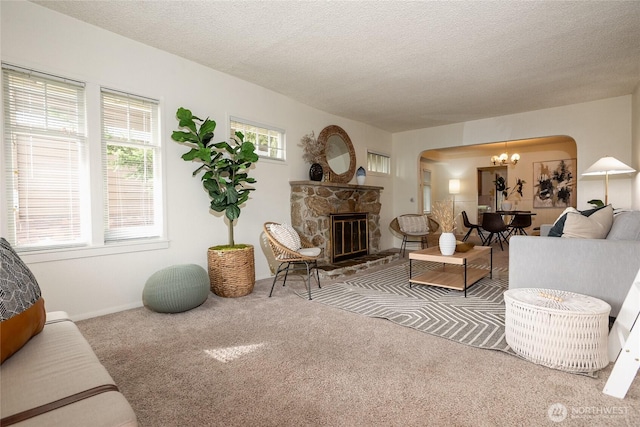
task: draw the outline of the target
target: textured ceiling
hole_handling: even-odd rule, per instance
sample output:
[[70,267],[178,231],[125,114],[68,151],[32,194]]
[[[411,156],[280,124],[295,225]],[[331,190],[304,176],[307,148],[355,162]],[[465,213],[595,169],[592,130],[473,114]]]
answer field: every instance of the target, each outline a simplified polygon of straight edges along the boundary
[[363,122],[391,132],[409,130],[534,110],[630,94],[640,81],[640,1],[586,1],[572,2],[550,1],[445,2],[367,1],[278,1],[33,1],[44,6],[149,45],[175,54],[272,90],[324,111]]

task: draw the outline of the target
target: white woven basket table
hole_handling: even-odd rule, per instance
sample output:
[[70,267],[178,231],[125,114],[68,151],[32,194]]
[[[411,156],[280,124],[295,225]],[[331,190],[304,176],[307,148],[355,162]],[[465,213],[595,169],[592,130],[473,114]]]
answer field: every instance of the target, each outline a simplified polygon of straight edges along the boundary
[[552,368],[577,373],[594,372],[609,365],[608,352],[608,318],[611,308],[606,302],[589,296],[558,290],[532,288],[508,289],[504,294],[505,306],[505,338],[510,347],[518,354],[528,360]]

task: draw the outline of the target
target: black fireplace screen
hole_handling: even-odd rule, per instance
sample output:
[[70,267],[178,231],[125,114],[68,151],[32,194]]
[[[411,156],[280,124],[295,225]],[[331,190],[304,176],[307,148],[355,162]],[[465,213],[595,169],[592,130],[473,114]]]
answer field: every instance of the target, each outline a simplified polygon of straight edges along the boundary
[[368,254],[368,214],[366,213],[353,213],[331,214],[331,262],[336,262]]

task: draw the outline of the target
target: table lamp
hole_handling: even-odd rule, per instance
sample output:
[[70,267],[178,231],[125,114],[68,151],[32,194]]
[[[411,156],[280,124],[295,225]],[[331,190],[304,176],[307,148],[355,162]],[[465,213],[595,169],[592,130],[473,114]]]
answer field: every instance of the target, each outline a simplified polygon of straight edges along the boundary
[[608,205],[608,176],[614,174],[632,173],[637,171],[611,156],[607,156],[600,159],[592,165],[581,175],[585,176],[600,175],[605,175],[605,199],[604,204]]

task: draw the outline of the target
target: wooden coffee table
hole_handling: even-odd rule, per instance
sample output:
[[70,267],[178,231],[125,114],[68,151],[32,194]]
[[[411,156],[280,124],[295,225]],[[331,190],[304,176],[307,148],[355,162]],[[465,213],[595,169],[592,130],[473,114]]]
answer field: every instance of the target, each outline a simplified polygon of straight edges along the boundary
[[[409,256],[410,262],[409,285],[416,284],[444,287],[464,291],[464,296],[467,297],[467,289],[482,278],[486,276],[492,277],[492,248],[488,246],[477,246],[466,252],[455,252],[453,255],[447,256],[441,254],[438,246],[410,252]],[[442,269],[436,270],[429,270],[413,277],[413,260],[442,263]],[[484,256],[488,256],[489,269],[473,267],[469,267],[468,262]]]

